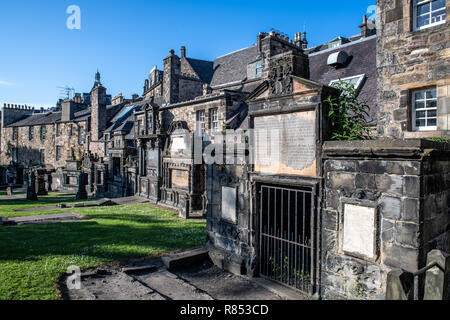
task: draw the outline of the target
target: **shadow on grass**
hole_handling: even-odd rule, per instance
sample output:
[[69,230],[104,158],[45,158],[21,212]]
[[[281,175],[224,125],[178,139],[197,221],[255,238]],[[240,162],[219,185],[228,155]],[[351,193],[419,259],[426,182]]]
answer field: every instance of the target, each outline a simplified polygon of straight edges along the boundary
[[120,260],[153,254],[172,251],[177,249],[203,245],[206,241],[206,234],[204,224],[179,224],[169,220],[147,220],[147,224],[137,225],[129,220],[128,225],[108,223],[100,223],[93,221],[88,222],[39,225],[32,225],[0,228],[0,261],[23,260],[40,260],[43,256],[66,255],[77,255],[90,256],[103,259]]

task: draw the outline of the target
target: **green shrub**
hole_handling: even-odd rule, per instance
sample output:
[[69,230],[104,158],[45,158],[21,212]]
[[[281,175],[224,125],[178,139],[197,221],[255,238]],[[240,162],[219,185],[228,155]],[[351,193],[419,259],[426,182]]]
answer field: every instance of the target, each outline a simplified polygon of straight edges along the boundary
[[328,117],[330,121],[330,136],[331,140],[336,140],[340,141],[347,140],[365,140],[370,139],[370,130],[367,125],[367,120],[369,107],[365,101],[358,100],[358,91],[353,84],[342,81],[339,81],[334,87],[340,90],[342,94],[337,97],[329,96],[324,102],[330,106]]

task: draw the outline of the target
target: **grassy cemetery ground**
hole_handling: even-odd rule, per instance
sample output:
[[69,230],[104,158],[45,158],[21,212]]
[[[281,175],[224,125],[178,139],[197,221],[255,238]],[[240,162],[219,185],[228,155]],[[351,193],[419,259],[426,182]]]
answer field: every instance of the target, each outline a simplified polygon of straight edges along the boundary
[[[204,245],[205,241],[205,220],[182,220],[174,217],[174,213],[144,204],[128,205],[109,207],[76,208],[60,210],[53,210],[53,213],[69,211],[92,218],[81,222],[12,226],[0,226],[0,300],[19,299],[58,299],[56,284],[58,278],[72,265],[85,269],[119,261],[156,255],[163,253]],[[11,214],[14,209],[28,205],[17,200],[16,204],[0,202],[0,211]],[[33,205],[42,207],[44,199]],[[42,214],[36,211],[32,214]]]
[[[6,194],[0,194],[0,215],[5,218],[10,217],[33,215],[39,215],[55,213],[62,212],[61,209],[54,209],[34,211],[14,211],[23,209],[41,207],[54,206],[58,204],[71,204],[90,201],[95,201],[93,200],[86,200],[84,201],[76,200],[74,196],[69,195],[60,193],[55,193],[53,192],[46,196],[39,196],[39,200],[35,201],[29,201],[25,199],[9,199],[11,200],[2,199]],[[22,193],[13,193],[16,195]]]

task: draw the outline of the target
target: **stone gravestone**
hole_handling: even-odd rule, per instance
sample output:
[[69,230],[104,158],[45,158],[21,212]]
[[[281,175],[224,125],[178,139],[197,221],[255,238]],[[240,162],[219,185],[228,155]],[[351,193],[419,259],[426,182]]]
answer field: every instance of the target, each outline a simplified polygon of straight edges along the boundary
[[39,199],[38,198],[36,192],[36,182],[35,173],[32,171],[30,171],[28,175],[27,198],[27,200],[35,201]]
[[13,194],[12,187],[10,184],[7,188],[7,194],[8,196],[12,196]]
[[78,189],[76,197],[76,199],[81,200],[83,200],[88,199],[88,195],[86,189],[86,181],[85,174],[82,172],[80,172],[78,179]]
[[45,170],[42,170],[38,169],[37,172],[37,195],[48,195],[47,189],[46,187]]

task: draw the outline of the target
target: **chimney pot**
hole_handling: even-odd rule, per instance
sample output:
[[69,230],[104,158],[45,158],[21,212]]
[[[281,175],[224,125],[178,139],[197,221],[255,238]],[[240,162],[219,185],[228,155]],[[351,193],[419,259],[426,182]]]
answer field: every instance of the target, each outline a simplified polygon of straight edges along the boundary
[[183,46],[181,48],[181,57],[185,58],[186,56],[186,48],[187,47]]

